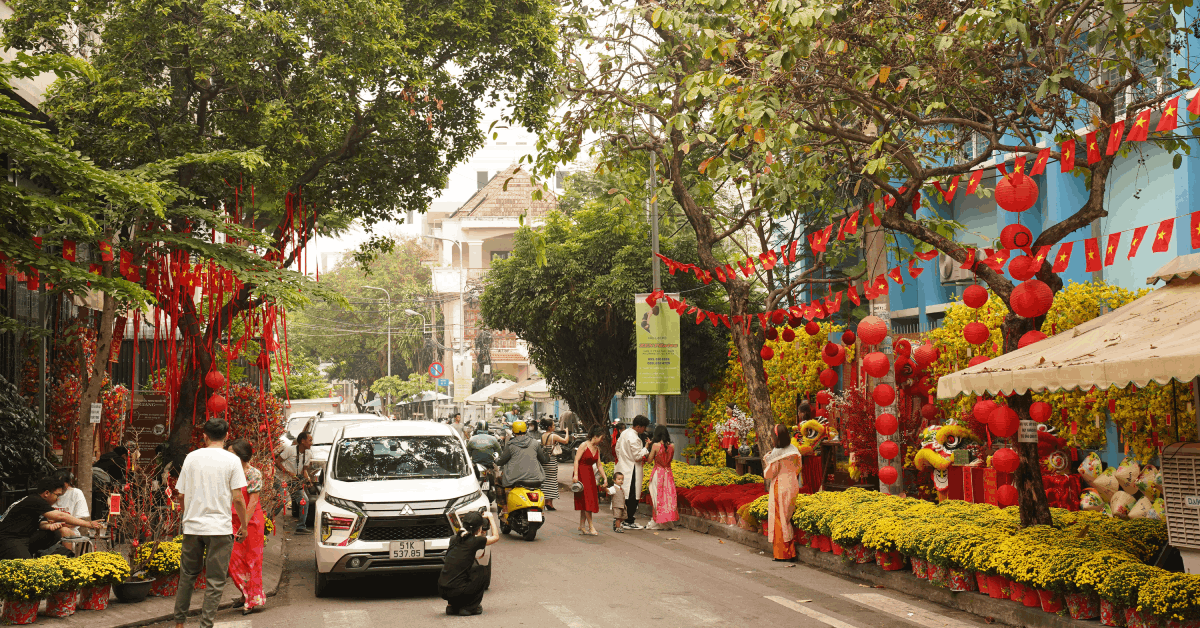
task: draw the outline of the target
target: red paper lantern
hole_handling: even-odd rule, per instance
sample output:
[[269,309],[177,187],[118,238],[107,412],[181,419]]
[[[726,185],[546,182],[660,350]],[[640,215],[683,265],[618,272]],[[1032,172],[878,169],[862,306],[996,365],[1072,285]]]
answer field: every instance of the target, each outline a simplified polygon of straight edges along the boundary
[[1018,348],[1023,348],[1029,345],[1040,341],[1046,338],[1047,335],[1037,330],[1032,330],[1022,335],[1018,342]]
[[882,483],[890,485],[896,482],[898,478],[898,472],[893,466],[886,466],[879,469],[879,478]]
[[797,329],[803,327],[804,323],[803,318],[796,316],[789,315],[788,320],[788,326],[792,328]]
[[1006,438],[1015,434],[1019,426],[1019,421],[1016,413],[1011,407],[1000,405],[993,410],[990,416],[987,424],[990,431],[997,436]]
[[990,332],[987,327],[982,323],[976,321],[968,323],[964,328],[963,333],[964,338],[970,343],[975,345],[979,345],[987,341],[990,336]]
[[889,406],[895,401],[896,395],[895,390],[890,384],[879,384],[872,390],[872,397],[876,404],[880,406]]
[[820,408],[814,411],[814,415],[817,417],[827,417],[828,413],[826,409]]
[[980,399],[974,405],[972,411],[973,416],[977,421],[986,425],[989,421],[992,413],[998,404],[991,400],[986,400]]
[[1019,465],[1019,456],[1012,448],[1002,448],[995,452],[992,458],[992,467],[998,471],[1005,473],[1011,473],[1016,471]]
[[222,395],[214,394],[207,401],[207,408],[210,413],[215,414],[219,414],[225,411],[228,406],[227,400]]
[[701,403],[707,399],[707,391],[697,387],[690,390],[688,394],[689,399],[693,404],[697,404]]
[[898,422],[896,417],[889,413],[880,414],[876,419],[876,426],[878,433],[887,436],[895,434],[898,428]]
[[938,350],[927,340],[926,343],[919,346],[914,352],[914,356],[919,367],[923,369],[937,360],[939,356]]
[[998,504],[1001,508],[1013,506],[1017,503],[1018,494],[1016,489],[1011,485],[1006,484],[997,488],[996,494],[997,498]]
[[980,285],[972,285],[964,288],[963,299],[963,303],[969,307],[977,309],[986,304],[988,300],[988,291]]
[[838,354],[839,350],[838,345],[828,341],[824,347],[823,351],[825,355],[830,357],[834,357]]
[[761,349],[760,354],[761,358],[765,361],[771,360],[774,356],[774,352],[772,348],[768,346],[765,346]]
[[1015,287],[1011,293],[1009,302],[1013,312],[1025,318],[1034,318],[1046,314],[1050,308],[1053,301],[1053,292],[1048,285],[1039,280],[1033,279],[1024,282]]
[[219,371],[214,369],[208,372],[205,377],[205,383],[211,390],[219,390],[225,386],[226,381],[224,375]]
[[888,329],[886,323],[878,317],[872,316],[866,316],[859,324],[857,328],[857,334],[864,344],[871,345],[875,345],[881,342],[886,338]]
[[894,342],[893,348],[896,355],[907,357],[911,355],[912,348],[911,343],[908,339],[902,338]]
[[784,342],[792,342],[795,338],[795,333],[790,327],[783,330],[781,336]]
[[1019,171],[1009,176],[1003,177],[995,189],[995,200],[1002,209],[1016,213],[1027,210],[1036,203],[1039,192],[1037,184],[1032,177],[1027,176]]
[[778,331],[774,328],[768,328],[765,332],[765,339],[773,341],[778,340],[779,336]]
[[1001,244],[1004,248],[1009,250],[1016,249],[1028,250],[1028,247],[1033,243],[1033,239],[1031,231],[1023,225],[1017,224],[1010,224],[1002,229],[1000,236]]
[[1052,411],[1052,407],[1046,402],[1039,401],[1031,404],[1029,411],[1031,419],[1040,423],[1045,423],[1051,415]]
[[820,330],[819,324],[815,321],[809,321],[805,326],[805,331],[811,336],[818,334]]
[[771,315],[771,320],[773,324],[777,326],[782,324],[786,321],[787,317],[786,311],[782,310],[775,310]]
[[821,390],[816,393],[815,398],[818,404],[823,406],[828,404],[831,399],[831,395],[825,390]]
[[831,357],[821,351],[821,358],[828,366],[835,367],[840,365],[845,361],[846,355],[845,348],[839,345],[838,344],[836,356]]
[[990,359],[988,356],[980,355],[971,358],[968,362],[967,366],[970,368],[986,362]]
[[929,421],[931,421],[935,419],[939,410],[936,405],[931,403],[927,403],[922,406],[921,411],[923,418]]
[[1008,267],[1009,273],[1016,281],[1025,281],[1033,277],[1036,273],[1038,269],[1033,257],[1027,255],[1023,255],[1015,258],[1010,261]]
[[894,459],[899,453],[899,448],[896,442],[892,441],[885,441],[879,444],[878,448],[880,456],[885,459],[890,460]]
[[863,371],[872,377],[882,377],[887,374],[891,366],[890,362],[885,354],[881,352],[872,352],[863,358]]
[[832,369],[828,368],[822,371],[819,377],[821,384],[827,388],[832,388],[837,384],[838,380],[837,372]]
[[856,335],[854,331],[848,330],[842,333],[842,341],[843,345],[850,346],[854,345],[856,340]]

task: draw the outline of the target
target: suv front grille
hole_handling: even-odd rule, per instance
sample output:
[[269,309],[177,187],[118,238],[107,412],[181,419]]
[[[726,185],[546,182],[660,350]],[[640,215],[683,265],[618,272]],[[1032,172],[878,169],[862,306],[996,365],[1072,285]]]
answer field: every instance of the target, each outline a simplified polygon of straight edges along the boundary
[[369,517],[359,537],[362,541],[384,541],[430,539],[440,539],[447,538],[453,535],[453,530],[444,516],[410,516],[408,517]]

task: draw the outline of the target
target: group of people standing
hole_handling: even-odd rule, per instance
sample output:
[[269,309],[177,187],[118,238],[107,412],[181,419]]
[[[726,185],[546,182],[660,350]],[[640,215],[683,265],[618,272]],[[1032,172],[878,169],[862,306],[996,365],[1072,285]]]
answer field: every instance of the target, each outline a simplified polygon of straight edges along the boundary
[[[619,434],[614,450],[616,458],[611,487],[604,466],[600,462],[600,444],[609,434],[603,426],[595,426],[590,430],[587,441],[576,451],[573,467],[572,485],[575,492],[575,509],[580,512],[579,533],[595,537],[598,533],[593,522],[593,515],[599,512],[599,494],[601,485],[611,497],[614,517],[613,532],[622,533],[626,530],[655,529],[669,529],[678,518],[677,497],[671,462],[674,456],[674,448],[667,427],[658,425],[650,437],[644,436],[649,427],[649,418],[639,415],[633,419],[632,425]],[[635,517],[642,490],[644,465],[647,460],[654,461],[648,488],[653,510],[652,522],[647,526],[637,525]]]

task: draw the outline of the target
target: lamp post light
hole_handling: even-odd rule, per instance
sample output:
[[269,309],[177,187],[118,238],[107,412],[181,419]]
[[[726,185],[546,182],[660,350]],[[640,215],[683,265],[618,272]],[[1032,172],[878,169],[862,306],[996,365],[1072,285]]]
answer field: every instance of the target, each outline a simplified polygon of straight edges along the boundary
[[[363,286],[364,288],[384,291],[387,296],[388,311],[387,318],[387,374],[390,378],[392,374],[392,356],[391,333],[391,301],[390,292],[383,288],[371,286]],[[385,411],[385,416],[390,418],[391,400],[390,392],[387,396],[388,407]]]

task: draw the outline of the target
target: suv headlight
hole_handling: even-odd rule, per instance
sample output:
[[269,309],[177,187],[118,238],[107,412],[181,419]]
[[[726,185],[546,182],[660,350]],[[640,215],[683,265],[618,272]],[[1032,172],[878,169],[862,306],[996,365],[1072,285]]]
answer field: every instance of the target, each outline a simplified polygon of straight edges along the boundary
[[[354,542],[358,537],[366,521],[366,516],[362,509],[361,504],[347,500],[326,495],[325,501],[331,505],[352,512],[353,516],[348,517],[332,514],[328,512],[321,512],[320,529],[321,544],[344,546]],[[347,537],[336,543],[329,543],[335,531],[341,531],[346,533]]]
[[479,489],[469,494],[457,498],[449,502],[445,512],[450,513],[479,499],[483,498],[483,493]]
[[326,495],[324,500],[328,503],[339,508],[349,511],[361,517],[365,516],[362,505],[357,502],[355,502],[332,496]]

